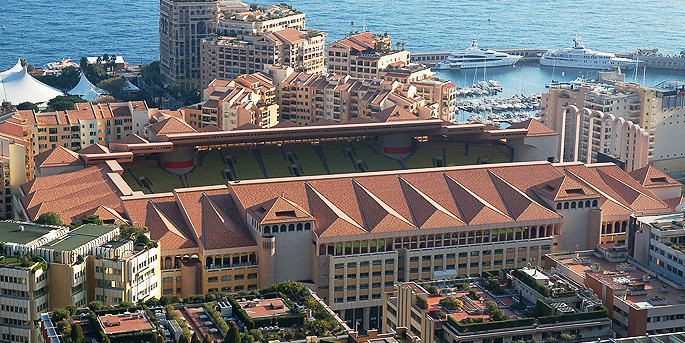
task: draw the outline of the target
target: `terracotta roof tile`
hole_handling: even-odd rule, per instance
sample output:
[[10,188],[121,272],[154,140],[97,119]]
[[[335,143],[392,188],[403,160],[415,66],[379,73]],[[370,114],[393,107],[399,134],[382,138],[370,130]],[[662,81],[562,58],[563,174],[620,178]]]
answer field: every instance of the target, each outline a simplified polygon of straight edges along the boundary
[[557,135],[559,134],[541,122],[533,118],[524,121],[510,126],[509,129],[515,129],[524,128],[528,130],[527,136],[544,136]]
[[61,146],[57,146],[57,147],[50,149],[39,154],[35,156],[36,166],[41,168],[52,167],[75,166],[80,165],[84,165],[83,161],[80,160],[79,154]]
[[135,134],[130,134],[118,140],[112,142],[112,143],[127,144],[145,144],[150,142],[146,139]]
[[151,125],[147,128],[152,131],[154,135],[160,135],[180,133],[187,133],[196,132],[196,130],[191,126],[184,121],[179,119],[175,117],[169,117],[169,118]]
[[83,149],[78,151],[79,154],[109,154],[110,150],[105,146],[97,143],[93,144],[92,144],[87,147]]
[[676,186],[682,186],[682,184],[671,177],[665,174],[659,170],[650,165],[644,167],[633,171],[628,173],[636,180],[642,185],[647,188],[669,187]]
[[376,113],[371,117],[377,122],[390,122],[401,121],[418,120],[419,118],[415,115],[397,105],[391,107]]

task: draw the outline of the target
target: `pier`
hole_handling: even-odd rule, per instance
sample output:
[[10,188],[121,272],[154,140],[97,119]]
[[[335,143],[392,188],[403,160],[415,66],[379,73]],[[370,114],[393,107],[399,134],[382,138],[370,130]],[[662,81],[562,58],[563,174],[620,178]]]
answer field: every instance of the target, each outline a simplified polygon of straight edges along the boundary
[[[615,53],[617,57],[621,57],[635,59],[639,59],[640,65],[649,68],[680,70],[685,70],[685,57],[677,55],[663,55],[651,56],[637,55],[633,53]],[[495,51],[502,52],[514,55],[523,56],[522,61],[539,61],[541,55],[549,49],[543,48],[509,48],[507,49],[494,49]],[[439,52],[419,52],[410,54],[412,62],[418,62],[431,65],[445,60],[453,52],[449,51],[441,51]]]
[[[511,48],[507,49],[494,49],[495,51],[502,52],[514,55],[523,56],[522,60],[535,61],[539,60],[542,54],[549,49],[543,48]],[[444,51],[440,52],[420,52],[411,54],[411,61],[418,62],[429,64],[440,62],[446,60],[448,56],[453,52],[450,51]]]

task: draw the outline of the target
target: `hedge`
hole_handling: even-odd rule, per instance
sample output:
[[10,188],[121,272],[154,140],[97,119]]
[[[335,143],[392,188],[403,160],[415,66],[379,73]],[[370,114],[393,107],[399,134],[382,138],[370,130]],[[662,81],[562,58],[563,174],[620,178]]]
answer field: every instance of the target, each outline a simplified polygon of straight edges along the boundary
[[549,290],[544,286],[539,284],[536,280],[526,273],[522,271],[517,269],[512,271],[512,275],[545,297],[549,297]]
[[92,311],[98,316],[100,316],[108,314],[120,314],[128,311],[129,312],[134,312],[142,308],[134,307],[113,308],[109,308],[95,311]]
[[136,333],[113,335],[109,336],[110,342],[113,343],[125,342],[126,343],[146,343],[151,341],[152,337],[156,332],[136,332]]
[[217,326],[222,332],[225,336],[229,330],[229,326],[223,318],[220,312],[216,310],[216,303],[210,302],[204,304],[204,307],[208,314],[212,317],[215,322]]
[[487,279],[488,278],[498,278],[499,276],[499,269],[495,269],[493,270],[485,270],[482,272],[482,276]]
[[254,321],[232,296],[228,295],[227,299],[231,306],[232,306],[234,315],[247,327],[248,331],[255,328],[255,323]]
[[95,333],[97,339],[101,342],[104,336],[105,336],[105,332],[104,331],[100,325],[97,319],[97,316],[94,311],[90,310],[89,311],[89,323],[91,328]]
[[288,327],[299,326],[303,325],[305,317],[303,313],[300,313],[296,315],[287,316],[283,316],[268,318],[262,318],[254,319],[254,323],[256,328],[271,326],[277,321],[279,327]]
[[487,331],[489,330],[509,328],[517,327],[530,326],[535,324],[535,318],[528,318],[512,320],[498,321],[479,323],[469,324],[465,325],[460,323],[450,316],[448,316],[448,323],[453,327],[460,333],[469,332]]
[[536,309],[540,316],[551,316],[554,314],[554,310],[550,305],[543,301],[539,299],[537,299],[536,304]]
[[184,332],[184,334],[189,335],[190,333],[190,329],[188,328],[188,324],[183,320],[180,317],[180,315],[173,305],[167,305],[165,306],[165,310],[167,313],[168,317],[172,320],[176,320],[176,321]]
[[539,317],[537,319],[539,324],[549,324],[561,322],[566,322],[606,318],[608,317],[608,310],[603,306],[602,309],[597,311],[577,313],[552,316]]
[[558,292],[554,293],[554,297],[557,298],[569,297],[578,295],[578,292],[574,290],[570,291]]

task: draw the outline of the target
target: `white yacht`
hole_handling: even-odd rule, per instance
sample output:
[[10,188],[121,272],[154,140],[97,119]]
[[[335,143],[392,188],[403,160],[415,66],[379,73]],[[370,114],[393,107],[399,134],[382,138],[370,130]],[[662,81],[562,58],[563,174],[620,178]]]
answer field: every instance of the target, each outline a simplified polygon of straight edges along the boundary
[[602,70],[607,70],[614,66],[620,67],[623,69],[628,69],[636,67],[637,61],[632,59],[616,57],[614,53],[600,52],[594,51],[585,47],[578,36],[573,40],[575,44],[573,48],[566,48],[559,50],[549,50],[543,54],[540,60],[540,64],[544,66],[567,68],[576,68]]
[[460,52],[454,52],[449,55],[446,61],[440,62],[435,65],[435,68],[440,70],[453,69],[490,68],[488,67],[511,66],[523,57],[500,52],[478,48],[478,44],[475,38],[474,38],[471,45],[466,51]]

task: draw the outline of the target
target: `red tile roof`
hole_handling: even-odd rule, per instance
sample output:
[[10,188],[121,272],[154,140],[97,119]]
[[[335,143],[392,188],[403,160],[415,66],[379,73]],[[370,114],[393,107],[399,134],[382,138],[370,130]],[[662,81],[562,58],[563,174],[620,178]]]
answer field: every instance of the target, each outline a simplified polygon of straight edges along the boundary
[[528,130],[527,136],[542,136],[557,135],[559,134],[541,122],[533,118],[527,120],[510,126],[509,129],[515,129],[524,128]]
[[417,120],[420,118],[406,110],[398,105],[395,105],[391,107],[376,113],[372,117],[374,121],[379,122],[391,122],[400,121]]
[[180,133],[187,133],[196,132],[196,130],[191,126],[184,121],[175,117],[169,117],[169,118],[151,125],[147,128],[155,135],[160,135]]
[[637,182],[648,188],[669,187],[676,186],[682,187],[682,184],[671,177],[665,174],[659,170],[650,165],[644,167],[633,171],[629,173]]
[[41,168],[52,167],[58,167],[73,166],[84,165],[83,161],[80,160],[79,154],[61,146],[57,146],[57,147],[47,150],[35,156],[36,166]]
[[30,220],[34,220],[41,214],[49,211],[59,213],[63,221],[68,223],[75,219],[79,219],[85,214],[101,206],[105,206],[119,213],[123,213],[123,207],[120,197],[133,193],[117,173],[112,173],[107,164],[101,164],[72,172],[36,178],[32,181],[21,186],[22,190],[25,195],[20,201],[25,209]]

